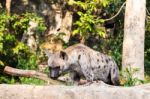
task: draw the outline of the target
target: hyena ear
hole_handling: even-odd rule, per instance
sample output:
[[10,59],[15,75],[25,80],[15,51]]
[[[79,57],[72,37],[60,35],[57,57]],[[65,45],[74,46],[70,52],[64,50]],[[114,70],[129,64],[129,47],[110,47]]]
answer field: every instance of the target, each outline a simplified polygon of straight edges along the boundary
[[62,58],[64,60],[68,60],[68,56],[66,52],[62,51],[60,51],[60,58]]
[[47,57],[48,56],[49,57],[53,55],[54,54],[47,49],[44,50],[44,51]]

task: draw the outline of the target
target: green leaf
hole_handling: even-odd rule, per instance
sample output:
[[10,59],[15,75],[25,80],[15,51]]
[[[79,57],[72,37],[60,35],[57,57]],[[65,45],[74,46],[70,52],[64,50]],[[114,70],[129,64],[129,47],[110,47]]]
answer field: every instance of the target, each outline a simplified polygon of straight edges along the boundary
[[14,54],[18,54],[20,50],[27,50],[28,48],[24,43],[20,42],[19,41],[17,45],[14,49],[13,47],[13,52]]
[[72,5],[76,2],[73,0],[69,0],[68,3],[70,5]]
[[0,42],[0,52],[4,51],[3,50],[3,43]]
[[2,62],[0,59],[0,66],[4,66],[3,60]]
[[79,30],[77,29],[73,31],[72,34],[75,35],[79,33]]

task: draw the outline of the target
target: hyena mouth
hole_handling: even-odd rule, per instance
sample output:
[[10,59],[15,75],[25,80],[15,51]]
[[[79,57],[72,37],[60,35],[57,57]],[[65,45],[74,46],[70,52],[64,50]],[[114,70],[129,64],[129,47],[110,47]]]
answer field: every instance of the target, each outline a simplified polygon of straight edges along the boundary
[[53,68],[49,68],[50,72],[50,77],[53,79],[57,79],[60,75],[59,76],[60,68],[61,67],[57,67]]

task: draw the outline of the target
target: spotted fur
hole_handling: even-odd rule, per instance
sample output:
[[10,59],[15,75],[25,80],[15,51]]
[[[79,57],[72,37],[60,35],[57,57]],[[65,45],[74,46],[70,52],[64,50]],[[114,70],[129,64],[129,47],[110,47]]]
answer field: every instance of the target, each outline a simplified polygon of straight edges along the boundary
[[64,50],[64,51],[57,53],[56,53],[50,57],[49,56],[48,65],[53,68],[59,66],[61,71],[61,73],[65,71],[70,71],[72,74],[72,80],[79,80],[81,76],[83,76],[85,77],[87,81],[91,81],[100,80],[104,81],[106,83],[115,85],[119,85],[119,71],[115,61],[109,56],[105,55],[104,54],[94,50],[82,44],[78,44],[71,46]]

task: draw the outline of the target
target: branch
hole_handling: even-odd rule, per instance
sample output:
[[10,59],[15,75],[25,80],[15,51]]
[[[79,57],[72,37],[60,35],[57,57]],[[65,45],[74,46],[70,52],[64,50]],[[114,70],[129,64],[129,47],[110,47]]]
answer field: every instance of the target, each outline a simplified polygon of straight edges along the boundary
[[127,2],[124,2],[117,13],[113,16],[111,18],[105,19],[103,20],[107,21],[111,20],[118,16],[126,3]]
[[146,7],[147,17],[149,20],[150,18],[150,13]]
[[146,7],[146,11],[148,15],[149,17],[150,15],[150,13]]
[[9,66],[5,66],[4,71],[4,73],[15,76],[28,77],[32,77],[40,79],[46,81],[50,84],[62,84],[64,83],[61,83],[65,81],[60,81],[54,80],[49,78],[48,75],[44,74],[45,73],[38,72],[34,70],[25,70],[13,68]]

